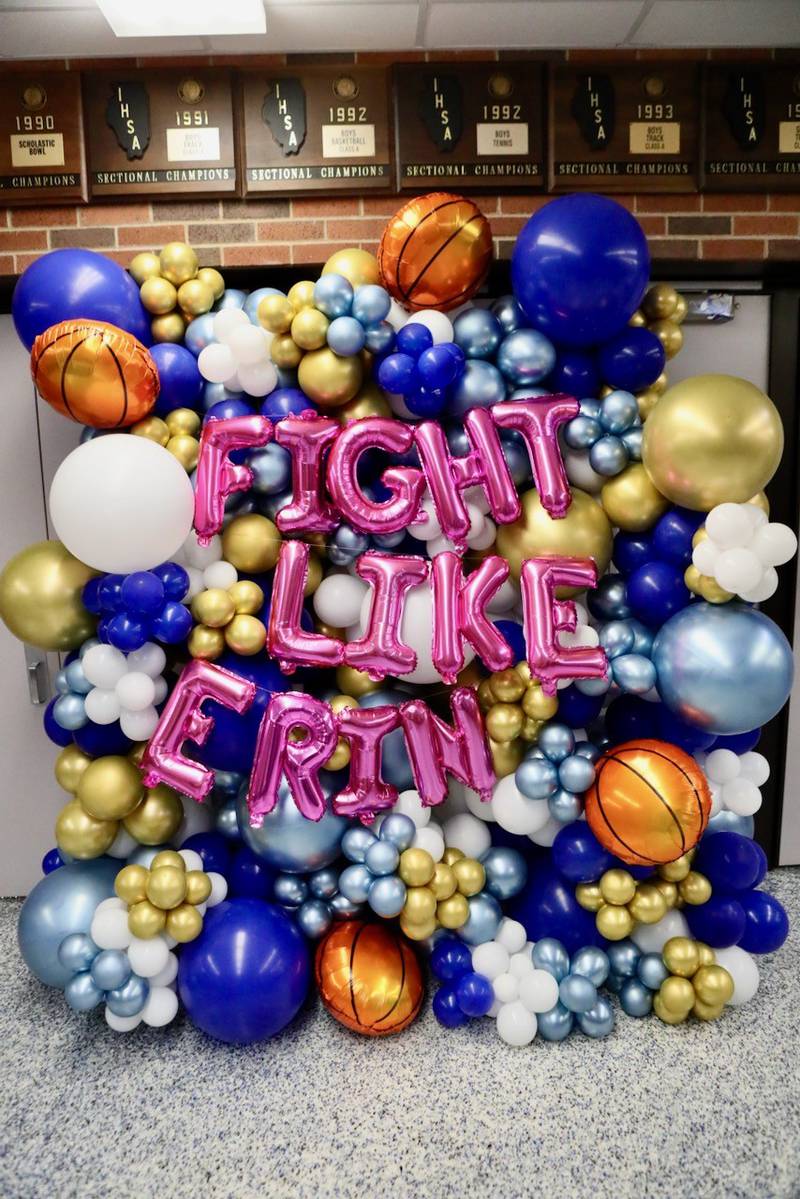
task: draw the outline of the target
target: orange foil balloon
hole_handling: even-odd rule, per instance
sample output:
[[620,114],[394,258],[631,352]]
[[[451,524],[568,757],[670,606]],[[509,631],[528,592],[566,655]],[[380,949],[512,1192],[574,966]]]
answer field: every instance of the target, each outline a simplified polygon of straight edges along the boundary
[[390,220],[383,233],[377,256],[382,284],[402,305],[413,310],[431,309],[448,310],[465,302],[478,290],[488,270],[492,253],[492,237],[489,222],[472,200],[456,195],[436,192],[411,199]]
[[35,339],[31,353],[31,373],[38,392],[57,411],[80,423],[102,429],[118,428],[136,424],[154,408],[159,391],[159,379],[156,366],[145,346],[133,336],[113,325],[98,321],[74,319],[62,322],[47,329]]
[[387,924],[353,920],[335,924],[319,945],[316,955],[316,981],[324,1006],[334,1018],[353,1031],[370,1036],[381,1036],[402,1031],[417,1017],[422,1003],[424,988],[419,963],[410,945],[394,927]]
[[644,739],[620,744],[598,758],[594,783],[586,794],[585,814],[591,830],[604,847],[629,865],[653,866],[673,861],[694,847],[704,832],[709,819],[711,799],[705,776],[693,758],[676,746],[657,740]]

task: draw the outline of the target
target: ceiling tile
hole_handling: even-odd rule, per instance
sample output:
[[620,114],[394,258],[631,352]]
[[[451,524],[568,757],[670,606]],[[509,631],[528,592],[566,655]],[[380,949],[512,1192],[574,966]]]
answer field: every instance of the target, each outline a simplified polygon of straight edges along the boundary
[[214,40],[215,47],[233,54],[239,49],[259,53],[279,52],[296,53],[335,51],[407,49],[415,45],[418,10],[417,0],[389,0],[379,3],[354,3],[350,0],[314,0],[299,2],[293,0],[289,3],[267,3],[267,32],[265,38],[251,39],[233,37]]
[[67,10],[50,13],[46,20],[39,20],[32,12],[0,11],[0,58],[81,58],[107,56],[132,57],[143,55],[158,55],[202,53],[206,47],[202,38],[133,38],[117,39],[107,22],[97,9],[85,10]]
[[631,44],[639,46],[695,46],[702,47],[779,46],[800,44],[800,0],[657,0],[631,39]]
[[431,48],[487,47],[502,48],[547,48],[613,46],[623,42],[643,7],[643,0],[554,0],[465,0],[432,0],[424,35],[424,46]]

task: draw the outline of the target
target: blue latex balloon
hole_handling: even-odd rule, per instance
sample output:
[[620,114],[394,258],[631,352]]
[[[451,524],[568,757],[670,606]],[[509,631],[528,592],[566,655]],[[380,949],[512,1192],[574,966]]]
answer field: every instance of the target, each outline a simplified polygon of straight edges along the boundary
[[418,359],[416,367],[418,376],[424,388],[442,390],[452,385],[458,378],[465,368],[464,354],[459,347],[451,343],[444,343],[431,347],[423,352]]
[[391,308],[391,297],[384,287],[374,284],[366,284],[356,287],[352,307],[352,316],[363,325],[368,326],[385,320]]
[[45,733],[50,740],[61,748],[73,743],[72,731],[63,727],[55,718],[54,709],[60,697],[56,696],[48,702],[43,715],[43,725]]
[[473,408],[484,408],[492,406],[506,398],[506,385],[502,374],[492,363],[479,359],[469,359],[465,362],[463,371],[454,388],[448,403],[448,413],[453,417],[462,417]]
[[715,948],[721,948],[739,944],[745,931],[746,921],[744,910],[738,898],[712,895],[706,903],[698,906],[686,905],[683,911],[690,930],[695,939],[703,941]]
[[48,874],[36,884],[22,905],[17,929],[20,951],[27,966],[40,981],[50,986],[64,988],[72,975],[59,961],[58,951],[62,941],[72,933],[88,933],[97,904],[114,894],[114,881],[120,868],[120,862],[104,856],[86,861],[69,863]]
[[153,346],[150,351],[158,372],[160,388],[158,398],[152,413],[163,418],[177,408],[187,408],[199,410],[203,394],[204,381],[198,369],[195,356],[184,346],[172,343],[160,343]]
[[244,399],[235,396],[219,401],[207,409],[203,418],[203,425],[213,420],[226,420],[238,417],[251,415],[253,411],[252,405]]
[[513,387],[518,388],[537,384],[551,372],[556,362],[556,351],[551,341],[543,334],[534,329],[519,329],[507,335],[501,343],[497,353],[497,367]]
[[763,891],[754,890],[740,897],[745,917],[745,930],[738,943],[741,948],[751,953],[771,953],[780,948],[787,939],[789,931],[789,921],[785,910],[780,902],[773,896]]
[[104,990],[96,984],[90,973],[87,971],[74,975],[65,986],[65,998],[68,1005],[73,1011],[88,1012],[97,1006],[104,999]]
[[685,569],[690,564],[692,557],[692,540],[695,533],[703,522],[705,514],[678,507],[674,507],[665,513],[652,528],[650,536],[653,552],[652,556],[661,558]]
[[512,278],[515,296],[530,321],[556,343],[578,348],[605,342],[623,329],[642,298],[649,279],[649,255],[645,235],[635,218],[621,205],[604,196],[574,194],[551,200],[531,217],[516,240],[512,260]]
[[[260,828],[250,826],[247,805],[247,784],[243,785],[237,804],[238,822],[243,840],[248,847],[274,869],[290,873],[306,873],[328,865],[339,856],[342,837],[348,826],[347,820],[328,809],[319,821],[309,821],[300,811],[292,797],[286,780],[282,778],[277,806],[266,815]],[[328,782],[322,786],[328,799],[335,789]]]
[[218,832],[208,831],[195,833],[180,843],[180,848],[197,852],[203,860],[203,867],[206,872],[214,872],[219,873],[227,877],[231,861],[231,848],[227,839]]
[[652,991],[658,990],[669,974],[668,970],[660,953],[641,954],[636,966],[636,975],[641,982]]
[[56,323],[75,318],[108,322],[132,334],[147,346],[151,344],[150,319],[139,298],[139,288],[133,278],[117,263],[102,255],[89,250],[72,248],[55,250],[44,254],[24,270],[17,283],[12,298],[12,314],[17,334],[29,350],[38,335]]
[[127,753],[133,742],[123,734],[118,721],[108,725],[97,725],[91,722],[74,732],[74,742],[85,753],[93,757]]
[[296,415],[307,410],[315,410],[313,403],[299,388],[285,387],[279,387],[274,390],[263,399],[260,405],[260,413],[275,422],[289,415]]
[[627,601],[634,617],[654,629],[660,628],[667,620],[689,604],[692,596],[684,582],[684,569],[667,562],[658,560],[642,564],[627,580]]
[[189,634],[192,627],[191,611],[177,600],[169,600],[152,623],[152,634],[155,639],[166,644],[180,644]]
[[709,879],[714,894],[733,894],[753,889],[763,876],[763,851],[750,839],[735,832],[722,832],[712,837],[702,840],[692,864],[693,868],[703,874]]
[[646,985],[637,979],[627,979],[619,990],[620,1004],[624,1012],[631,1017],[640,1018],[648,1015],[652,1009],[653,993]]
[[[275,880],[275,871],[258,855],[244,844],[236,853],[228,869],[227,876],[230,897],[245,897],[265,900],[270,897]],[[224,838],[220,839],[227,845]]]
[[505,619],[491,621],[509,644],[514,656],[514,660],[518,662],[526,660],[526,645],[523,625],[514,620]]
[[462,1026],[468,1022],[469,1018],[463,1011],[459,1005],[455,986],[440,987],[433,997],[432,1006],[433,1012],[438,1022],[447,1028],[453,1029]]
[[331,321],[350,312],[354,296],[353,289],[349,281],[343,276],[332,272],[321,276],[317,281],[314,288],[314,305],[328,317]]
[[433,336],[428,327],[416,321],[412,320],[398,331],[396,341],[397,352],[409,356],[416,361],[420,354],[433,345]]
[[182,948],[179,965],[178,982],[180,998],[192,1023],[214,1038],[229,1043],[246,1044],[275,1035],[295,1017],[305,999],[310,975],[308,951],[303,937],[289,916],[273,905],[254,899],[225,900],[207,912],[200,936]]
[[132,972],[126,952],[115,949],[105,949],[96,954],[91,963],[90,971],[93,982],[103,991],[112,990],[123,987],[130,977]]
[[405,903],[407,893],[405,885],[400,878],[394,875],[385,875],[374,879],[369,889],[368,900],[370,908],[379,916],[384,919],[390,919],[399,915]]
[[409,354],[396,352],[389,355],[378,365],[378,382],[383,389],[391,394],[397,394],[404,395],[410,392],[413,387],[416,374],[416,359]]
[[129,574],[125,579],[121,588],[121,598],[126,609],[137,615],[146,617],[155,615],[161,611],[165,600],[165,591],[161,579],[151,571],[140,571]]
[[471,971],[459,977],[455,987],[458,1005],[469,1018],[478,1018],[487,1014],[494,1001],[494,992],[490,980],[477,972]]
[[605,951],[609,961],[610,972],[621,978],[633,977],[636,973],[638,964],[642,956],[641,952],[634,942],[627,940],[610,943]]
[[502,846],[493,846],[480,858],[486,874],[486,890],[497,899],[504,902],[520,892],[526,884],[528,872],[527,862],[521,852],[513,848]]
[[608,955],[601,949],[597,947],[582,947],[572,958],[570,970],[573,976],[582,976],[588,979],[597,987],[601,987],[609,975],[610,963]]
[[186,348],[197,358],[201,351],[216,340],[213,332],[214,314],[210,312],[201,315],[190,322],[184,333],[184,341]]
[[544,937],[552,937],[562,942],[568,952],[573,953],[585,945],[603,945],[603,940],[597,931],[593,914],[582,909],[575,899],[573,886],[564,882],[551,866],[543,866],[532,871],[527,887],[509,905],[508,914],[524,924],[529,939],[536,941]]
[[607,734],[612,745],[635,739],[658,737],[658,731],[656,706],[634,695],[623,695],[611,701],[606,711],[605,718]]
[[667,706],[688,721],[717,734],[741,733],[767,723],[781,708],[790,694],[793,676],[792,649],[782,631],[761,611],[736,603],[714,605],[704,602],[691,605],[674,615],[659,632],[654,642],[652,658],[657,670],[659,693]]
[[495,353],[504,334],[503,327],[495,315],[488,309],[473,307],[459,314],[453,324],[453,336],[455,344],[461,348],[467,358],[490,359]]
[[204,746],[196,751],[200,761],[216,770],[224,770],[248,772],[252,765],[257,734],[266,707],[272,693],[286,691],[286,680],[275,665],[267,660],[226,653],[217,661],[218,665],[256,684],[256,695],[253,703],[245,714],[237,714],[217,703],[209,702],[204,707],[214,721],[214,726]]
[[522,309],[513,294],[501,297],[492,304],[490,310],[499,322],[504,333],[509,333],[519,328],[527,326],[528,322]]
[[568,1010],[577,1013],[588,1012],[598,1000],[597,988],[591,980],[578,974],[569,974],[559,983],[559,1000]]
[[51,873],[62,866],[64,862],[58,849],[54,847],[45,854],[41,863],[43,875],[46,875]]
[[672,712],[664,704],[657,704],[656,709],[656,716],[659,738],[669,743],[675,744],[693,754],[696,750],[708,750],[714,744],[714,736],[690,724],[679,716]]
[[613,857],[598,841],[585,821],[577,821],[560,830],[554,839],[551,852],[553,865],[561,876],[574,884],[596,882],[604,872],[612,867],[614,861]]
[[327,332],[327,343],[331,350],[341,356],[351,356],[360,352],[364,347],[366,338],[364,328],[360,321],[351,316],[340,316],[330,322]]
[[613,1007],[605,996],[600,995],[591,1009],[577,1014],[577,1023],[584,1034],[593,1038],[601,1038],[608,1035],[613,1029],[615,1020]]
[[665,351],[658,337],[645,327],[628,327],[600,348],[599,363],[603,379],[612,387],[634,392],[647,388],[656,380],[663,370],[665,361]]
[[189,585],[189,577],[184,567],[174,562],[165,562],[153,568],[153,573],[161,580],[167,600],[181,600],[187,592]]
[[580,691],[575,685],[571,685],[558,691],[558,698],[559,702],[558,713],[559,719],[573,728],[584,728],[594,720],[599,714],[605,701],[605,695],[587,695]]
[[569,956],[564,946],[558,939],[551,937],[542,937],[534,946],[532,952],[532,960],[535,968],[544,970],[551,974],[559,983],[568,976],[570,965]]
[[106,993],[106,1003],[111,1012],[117,1016],[126,1017],[138,1015],[144,1006],[149,995],[150,987],[147,980],[133,973],[122,986],[111,990]]
[[436,978],[444,982],[451,982],[456,981],[472,970],[472,958],[470,949],[460,940],[456,937],[445,934],[436,940],[430,956],[430,968]]
[[545,1041],[560,1041],[565,1039],[572,1030],[574,1023],[574,1015],[558,1002],[553,1008],[546,1012],[537,1015],[537,1032]]
[[739,755],[749,752],[757,747],[762,733],[760,728],[756,728],[742,734],[716,736],[708,748],[712,749],[721,748],[726,748]]
[[595,395],[600,388],[601,380],[596,359],[593,355],[579,350],[561,349],[557,353],[555,365],[549,376],[550,385],[555,393],[561,392],[581,399]]

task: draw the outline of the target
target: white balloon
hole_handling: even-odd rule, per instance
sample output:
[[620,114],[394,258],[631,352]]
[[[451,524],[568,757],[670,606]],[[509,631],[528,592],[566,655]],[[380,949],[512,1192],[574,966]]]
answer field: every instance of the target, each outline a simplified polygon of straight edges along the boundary
[[183,860],[187,871],[204,871],[204,864],[201,855],[195,851],[190,849],[179,849],[179,853]]
[[322,580],[313,595],[312,601],[315,612],[322,622],[336,628],[348,628],[358,623],[363,602],[369,589],[365,581],[348,574],[342,573],[330,575]]
[[452,817],[444,823],[443,830],[446,846],[459,849],[468,857],[478,859],[491,847],[491,833],[484,822],[469,812],[465,812]]
[[241,389],[251,396],[262,397],[274,390],[278,381],[277,369],[271,360],[263,360],[251,365],[240,365],[237,372]]
[[174,981],[177,976],[178,968],[178,960],[176,955],[172,952],[168,950],[168,959],[164,967],[161,972],[150,979],[150,985],[154,987],[163,987],[170,986]]
[[535,1013],[540,1013],[548,1011],[554,1007],[559,997],[559,986],[555,977],[545,970],[534,968],[521,979],[519,993],[520,1000],[528,1011]]
[[240,308],[226,308],[215,314],[212,325],[213,335],[218,342],[227,343],[237,329],[250,323],[247,314]]
[[720,784],[726,784],[740,775],[741,767],[738,755],[729,749],[716,749],[707,754],[704,766],[705,772],[710,781]]
[[119,719],[121,711],[121,706],[115,690],[110,690],[96,687],[85,696],[85,711],[89,720],[98,725],[108,725]]
[[538,1027],[536,1017],[533,1013],[527,1009],[520,1000],[502,1006],[497,1018],[497,1031],[500,1038],[507,1044],[514,1047],[522,1047],[531,1043],[535,1038]]
[[709,819],[724,809],[723,796],[723,789],[722,785],[709,781],[709,791],[711,800],[711,804],[709,814]]
[[644,953],[660,953],[668,940],[674,936],[690,937],[689,926],[680,911],[670,910],[657,922],[653,924],[639,924],[631,934],[631,938]]
[[106,851],[107,855],[114,858],[121,859],[127,858],[140,843],[130,835],[120,822],[118,831],[111,845]]
[[487,1018],[496,1019],[497,1016],[500,1010],[503,1005],[495,998],[494,998],[488,1011],[486,1014]]
[[472,951],[472,970],[481,974],[492,981],[509,970],[510,956],[507,950],[495,941],[489,941],[475,947]]
[[519,994],[519,979],[514,975],[507,971],[499,975],[492,981],[493,989],[496,999],[502,1004],[507,1004],[516,1000]]
[[[530,840],[534,843],[543,847],[551,847],[559,831],[564,827],[563,823],[550,816],[548,820],[540,829],[528,834]],[[540,802],[546,805],[546,801],[530,801],[533,802]]]
[[409,312],[393,298],[392,298],[389,311],[385,319],[394,328],[397,333],[409,320]]
[[184,813],[184,817],[175,837],[175,843],[179,845],[189,837],[199,832],[207,832],[213,824],[213,815],[211,809],[207,804],[198,802],[187,796],[180,796]]
[[509,972],[520,980],[526,975],[532,972],[534,968],[533,962],[530,953],[524,949],[510,956]]
[[758,989],[760,979],[758,967],[754,959],[749,953],[737,946],[714,950],[716,962],[731,974],[734,985],[734,993],[728,1002],[729,1006],[738,1006],[747,1002],[754,997]]
[[705,526],[707,534],[722,550],[746,545],[752,536],[752,526],[747,514],[741,510],[748,505],[727,502],[716,506],[706,515]]
[[760,788],[770,777],[770,766],[766,757],[755,751],[750,751],[740,756],[740,764],[741,774]]
[[477,534],[468,537],[468,544],[471,549],[477,551],[482,551],[488,549],[495,541],[497,534],[497,528],[493,521],[486,516],[483,520],[483,526]]
[[526,946],[527,936],[524,924],[505,916],[501,921],[495,936],[495,941],[506,949],[509,954],[520,952]]
[[139,649],[127,654],[127,671],[133,671],[142,672],[154,679],[161,675],[166,665],[166,655],[163,649],[159,644],[152,642],[147,642]]
[[116,694],[122,708],[132,711],[139,712],[153,705],[155,694],[155,687],[153,679],[147,674],[141,671],[131,670],[120,679],[116,687]]
[[492,809],[494,817],[500,827],[515,835],[529,835],[542,829],[547,823],[550,817],[547,800],[531,800],[524,796],[517,788],[514,775],[507,775],[496,784],[492,800]]
[[779,583],[777,572],[773,566],[763,567],[763,573],[757,585],[752,588],[740,589],[738,593],[747,603],[760,603],[771,597],[777,589]]
[[430,541],[441,536],[441,528],[433,502],[430,498],[426,498],[420,505],[420,512],[425,514],[426,519],[412,522],[409,526],[409,531],[417,540]]
[[768,523],[757,530],[751,543],[750,548],[764,565],[777,566],[785,563],[793,557],[797,550],[798,541],[796,536],[788,525],[778,523]]
[[464,795],[467,809],[474,816],[486,823],[496,823],[491,800],[487,802],[483,800],[479,794],[470,788],[464,787]]
[[188,606],[194,598],[204,590],[203,574],[201,570],[195,567],[189,566],[184,566],[189,579],[189,586],[181,602]]
[[211,881],[212,887],[211,893],[206,902],[208,907],[214,907],[225,899],[227,894],[228,888],[227,882],[223,875],[216,872],[207,872],[208,876]]
[[699,572],[707,577],[714,577],[717,559],[720,553],[719,549],[711,539],[707,538],[693,548],[692,555],[692,562]]
[[400,793],[392,811],[409,817],[418,829],[426,827],[430,823],[431,817],[431,808],[423,805],[418,791],[409,789]]
[[237,371],[237,363],[232,351],[229,346],[223,343],[212,343],[202,349],[197,359],[197,366],[203,378],[210,382],[227,383]]
[[267,347],[260,327],[251,325],[249,321],[245,324],[233,329],[225,342],[230,348],[236,361],[238,371],[243,366],[249,366],[267,360]]
[[417,829],[413,842],[413,847],[423,849],[429,853],[435,862],[441,861],[445,848],[445,841],[441,828],[432,821],[427,826]]
[[[433,604],[430,584],[426,582],[410,589],[407,593],[401,621],[400,636],[401,641],[414,650],[417,656],[417,663],[415,669],[401,677],[406,681],[425,684],[442,681],[432,662]],[[362,602],[360,625],[362,634],[366,630],[372,599],[371,590]],[[463,643],[465,666],[476,656],[471,644]]]
[[99,902],[95,910],[95,915],[102,911],[109,911],[114,910],[127,912],[128,904],[115,895]]
[[133,936],[127,950],[129,962],[134,973],[148,979],[159,974],[164,970],[168,963],[170,951],[163,939],[159,936],[143,939]]
[[158,706],[166,699],[168,691],[168,685],[164,677],[158,676],[153,680],[154,684],[154,705]]
[[83,563],[101,571],[125,574],[150,568],[170,559],[183,543],[193,522],[194,494],[186,470],[170,452],[147,438],[112,433],[83,443],[69,454],[57,471],[50,489],[49,506],[56,534],[68,550]]
[[443,553],[455,551],[455,544],[445,536],[441,535],[427,541],[427,545],[428,553],[431,559]]
[[110,645],[98,644],[89,648],[81,658],[81,663],[86,679],[96,687],[108,690],[113,690],[117,683],[131,667],[128,666],[125,655],[119,650]]
[[222,558],[222,544],[221,537],[217,534],[213,535],[207,547],[199,544],[196,534],[193,529],[186,538],[181,551],[182,556],[188,565],[203,570],[212,563]]
[[467,489],[462,493],[465,504],[474,506],[485,516],[490,512],[490,505],[489,500],[483,487],[476,485]]
[[205,588],[215,588],[226,590],[238,581],[238,573],[236,568],[230,563],[223,559],[208,565],[203,571],[203,582]]
[[407,319],[406,324],[414,323],[424,325],[431,333],[434,345],[453,341],[453,324],[445,314],[435,310],[423,310],[414,313]]
[[134,741],[144,741],[149,740],[158,725],[159,715],[154,705],[135,711],[123,709],[120,716],[120,727],[125,736]]
[[178,998],[174,991],[168,987],[151,987],[150,992],[141,1013],[143,1023],[151,1027],[163,1027],[170,1023],[178,1012]]
[[107,1023],[112,1030],[119,1033],[125,1033],[134,1030],[142,1021],[142,1016],[141,1012],[133,1016],[119,1016],[112,1012],[110,1008],[106,1004],[105,1011],[105,1018]]
[[501,586],[486,606],[488,612],[493,615],[506,613],[516,606],[520,598],[518,589],[509,577]]
[[571,484],[588,493],[597,495],[608,479],[594,471],[589,463],[588,456],[585,452],[564,448],[562,455],[568,479]]
[[408,408],[402,396],[397,394],[384,392],[384,395],[393,413],[405,420],[413,422],[417,422],[420,418],[411,412]]
[[133,937],[128,928],[128,915],[127,908],[123,904],[123,909],[115,908],[98,908],[93,917],[90,928],[90,937],[100,949],[126,949]]
[[717,558],[714,571],[714,576],[719,585],[726,590],[735,593],[741,590],[749,590],[756,587],[761,580],[763,571],[762,565],[758,557],[750,549],[734,547],[722,551]]
[[762,804],[762,795],[757,785],[745,777],[739,777],[724,785],[722,792],[723,800],[726,808],[739,816],[750,816],[759,810]]

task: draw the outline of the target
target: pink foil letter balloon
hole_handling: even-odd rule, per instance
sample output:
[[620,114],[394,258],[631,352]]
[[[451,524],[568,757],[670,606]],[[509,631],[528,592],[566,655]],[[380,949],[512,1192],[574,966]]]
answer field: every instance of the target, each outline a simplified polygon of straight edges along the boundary
[[226,498],[234,492],[247,490],[253,482],[253,473],[247,465],[232,463],[228,454],[237,449],[266,445],[273,437],[272,423],[265,416],[253,415],[221,420],[209,420],[203,427],[199,450],[196,481],[194,525],[201,545],[207,545],[212,536],[222,528]]
[[318,415],[311,409],[300,414],[282,419],[276,427],[276,441],[289,450],[292,456],[292,502],[280,510],[276,517],[276,523],[281,532],[329,532],[340,523],[335,510],[322,495],[321,486],[324,474],[323,457],[326,450],[334,440],[340,427],[337,421]]
[[558,601],[554,594],[557,586],[568,586],[582,589],[597,586],[597,565],[590,559],[552,557],[526,560],[522,567],[520,579],[528,660],[532,675],[540,681],[545,694],[555,695],[559,679],[602,678],[609,672],[606,653],[598,646],[583,646],[565,647],[558,643],[557,632],[574,632],[577,622],[576,606],[570,600]]
[[446,683],[452,684],[464,663],[462,638],[468,640],[487,668],[492,671],[502,670],[513,664],[513,654],[510,646],[486,614],[486,606],[509,576],[508,562],[496,556],[487,557],[465,580],[459,557],[450,551],[435,555],[432,564],[432,582],[434,614],[432,659],[435,667]]
[[398,792],[394,786],[385,782],[381,776],[381,743],[383,738],[400,725],[400,710],[393,706],[381,706],[370,709],[348,708],[338,713],[336,718],[339,734],[349,742],[351,753],[350,770],[348,784],[332,801],[333,810],[341,815],[352,817],[357,816],[365,823],[371,823],[377,813],[392,807],[397,800]]
[[386,674],[400,675],[411,673],[418,663],[415,651],[403,643],[399,636],[402,618],[404,597],[407,591],[427,578],[428,562],[419,556],[387,556],[369,550],[358,559],[356,569],[360,577],[372,585],[373,591],[367,627],[363,637],[348,644],[344,649],[344,659],[347,665],[368,672],[372,679],[382,679]]
[[319,634],[306,632],[301,626],[305,585],[308,572],[309,546],[302,541],[284,541],[281,546],[278,562],[274,573],[267,641],[269,654],[277,660],[281,670],[291,673],[297,665],[332,667],[341,664],[345,655],[343,642]]
[[567,395],[555,395],[501,402],[491,409],[493,420],[502,427],[516,430],[522,434],[528,448],[535,486],[544,508],[552,518],[562,518],[571,504],[571,494],[558,440],[558,428],[578,414],[581,407],[576,399]]
[[422,472],[414,468],[390,467],[382,473],[381,481],[392,493],[391,498],[381,503],[372,502],[363,493],[357,477],[359,459],[366,450],[378,448],[397,453],[406,453],[413,443],[414,433],[410,427],[394,420],[376,417],[354,421],[340,432],[330,452],[327,470],[327,483],[330,494],[345,519],[358,530],[369,533],[393,533],[406,528],[416,517],[425,482]]
[[455,688],[449,698],[455,726],[449,726],[432,713],[423,700],[415,699],[401,705],[400,713],[416,788],[425,807],[443,803],[447,796],[446,771],[478,793],[484,801],[490,799],[495,777],[475,691],[470,688]]
[[[300,692],[272,694],[260,725],[247,799],[251,826],[260,827],[265,816],[276,807],[282,775],[286,778],[293,800],[304,817],[317,822],[325,814],[325,800],[319,780],[319,771],[335,750],[337,742],[336,726],[330,707],[325,703]],[[290,740],[292,730],[302,730],[305,735],[301,740]]]

